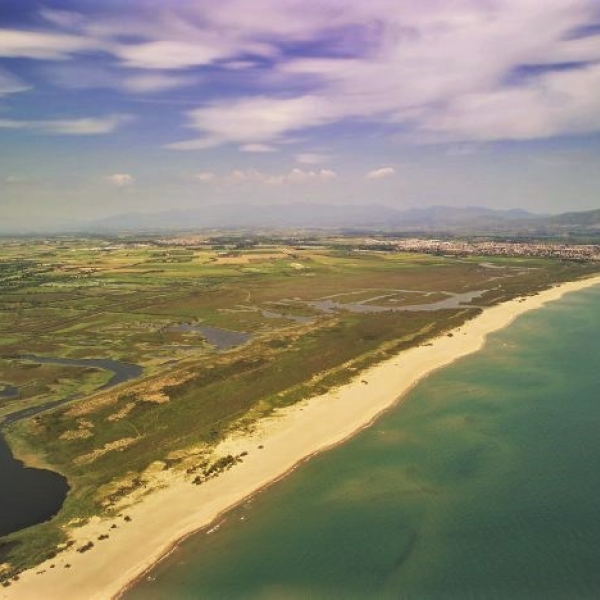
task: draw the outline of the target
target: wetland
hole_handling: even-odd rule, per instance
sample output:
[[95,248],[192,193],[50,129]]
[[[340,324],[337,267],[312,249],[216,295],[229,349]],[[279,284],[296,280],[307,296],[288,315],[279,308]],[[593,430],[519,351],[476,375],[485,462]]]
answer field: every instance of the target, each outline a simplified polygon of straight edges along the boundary
[[0,241],[0,415],[4,439],[2,467],[9,478],[16,463],[26,476],[25,491],[33,474],[18,461],[37,467],[50,483],[36,484],[37,490],[56,489],[57,505],[45,507],[30,523],[45,521],[33,527],[19,526],[1,534],[4,581],[50,555],[70,538],[68,523],[83,523],[95,515],[116,515],[143,490],[149,491],[160,471],[195,472],[218,442],[235,430],[252,428],[257,420],[287,406],[345,383],[352,375],[411,346],[423,344],[479,314],[481,308],[598,272],[598,265],[537,258],[485,257],[450,257],[361,249],[362,239],[324,237],[317,240],[292,239],[214,240],[207,236],[201,239],[103,238],[8,239]]

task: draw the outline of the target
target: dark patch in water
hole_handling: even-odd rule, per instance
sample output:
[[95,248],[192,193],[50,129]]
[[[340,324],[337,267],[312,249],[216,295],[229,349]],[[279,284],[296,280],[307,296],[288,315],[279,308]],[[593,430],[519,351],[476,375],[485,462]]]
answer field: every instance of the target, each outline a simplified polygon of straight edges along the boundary
[[97,391],[107,389],[125,382],[140,376],[143,371],[141,366],[111,359],[74,359],[55,357],[45,357],[33,355],[24,355],[19,358],[28,360],[42,364],[53,364],[66,366],[87,367],[91,367],[109,371],[114,374],[109,381],[97,389]]
[[19,391],[17,387],[10,385],[5,385],[3,389],[0,392],[0,399],[10,400],[19,397]]
[[[54,364],[66,366],[86,367],[87,368],[91,367],[111,371],[113,375],[108,382],[98,387],[95,391],[105,390],[138,377],[143,373],[143,369],[138,365],[110,359],[72,359],[56,357],[44,357],[32,355],[24,355],[17,358],[28,360],[42,364]],[[61,399],[38,406],[22,409],[8,414],[0,424],[4,425],[26,418],[31,417],[71,401],[81,396],[78,393]]]
[[[50,471],[25,467],[21,461],[16,460],[6,442],[0,436],[0,536],[46,521],[56,514],[61,508],[69,490],[67,479],[56,473]],[[0,551],[4,552],[8,549],[1,546]]]
[[409,538],[402,551],[395,559],[390,570],[390,571],[395,572],[402,568],[409,559],[413,553],[417,542],[418,537],[416,531],[412,530],[409,533]]
[[474,299],[481,297],[486,290],[454,294],[448,293],[448,298],[435,302],[411,305],[393,306],[382,306],[366,304],[365,302],[348,303],[338,302],[328,299],[307,302],[308,305],[325,313],[331,313],[342,310],[346,310],[353,313],[375,313],[392,311],[397,312],[407,311],[410,312],[425,312],[434,311],[442,309],[454,309],[474,305],[470,304]]
[[234,331],[210,326],[190,324],[180,324],[167,329],[175,332],[197,333],[204,337],[206,340],[218,350],[227,350],[242,345],[247,342],[252,338],[252,334],[245,332]]
[[[62,506],[69,489],[66,478],[54,472],[26,467],[21,461],[16,460],[4,439],[0,435],[0,536],[46,521],[56,514]],[[43,357],[32,355],[23,355],[18,358],[42,364],[52,364],[81,367],[92,367],[110,371],[114,374],[109,381],[96,390],[107,389],[140,376],[143,370],[140,366],[110,359],[73,359],[54,357]],[[16,411],[6,416],[2,422],[2,426],[36,415],[76,399],[80,395],[72,395],[65,398],[41,405]]]

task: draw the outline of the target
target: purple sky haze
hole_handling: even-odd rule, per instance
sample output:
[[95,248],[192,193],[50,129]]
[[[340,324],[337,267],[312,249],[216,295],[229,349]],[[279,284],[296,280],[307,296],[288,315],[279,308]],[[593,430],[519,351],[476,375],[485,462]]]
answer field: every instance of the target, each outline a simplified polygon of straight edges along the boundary
[[401,208],[436,204],[523,208],[536,212],[582,210],[600,207],[600,0],[128,0],[0,0],[0,232],[55,226],[130,211],[153,211],[229,202],[266,203],[309,202],[380,204]]

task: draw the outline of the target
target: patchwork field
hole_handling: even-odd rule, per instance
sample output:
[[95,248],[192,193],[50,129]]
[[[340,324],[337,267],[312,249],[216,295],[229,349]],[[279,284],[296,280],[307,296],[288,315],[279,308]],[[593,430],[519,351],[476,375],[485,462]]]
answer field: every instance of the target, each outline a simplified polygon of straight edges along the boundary
[[[119,512],[151,483],[150,471],[180,469],[193,473],[211,470],[210,447],[234,428],[247,427],[271,411],[342,383],[359,370],[409,346],[423,343],[474,316],[485,306],[541,290],[556,282],[574,279],[599,270],[595,265],[542,259],[462,258],[399,253],[390,248],[362,251],[363,240],[347,238],[311,240],[201,240],[185,245],[178,239],[54,239],[0,241],[0,419],[29,407],[37,414],[30,418],[8,419],[2,430],[16,454],[32,464],[48,466],[67,476],[72,489],[60,514],[54,520],[13,534],[0,541],[0,561],[12,564],[9,573],[47,557],[64,538],[63,524],[105,512]],[[94,359],[106,359],[143,368],[141,376],[117,385],[111,384],[112,370],[85,362]],[[81,366],[41,362],[44,358],[80,360]],[[47,411],[45,406],[63,403]]]

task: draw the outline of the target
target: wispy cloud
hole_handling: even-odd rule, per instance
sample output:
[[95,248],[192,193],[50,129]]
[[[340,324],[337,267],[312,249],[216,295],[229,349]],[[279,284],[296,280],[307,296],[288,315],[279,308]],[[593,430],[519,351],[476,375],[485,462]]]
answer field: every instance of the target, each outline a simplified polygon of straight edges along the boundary
[[[583,166],[560,171],[532,160],[546,150],[583,147],[596,156],[600,139],[600,18],[598,0],[297,0],[141,0],[96,2],[2,1],[0,37],[0,137],[15,143],[3,174],[36,173],[38,156],[45,156],[44,171],[57,172],[57,182],[76,161],[91,202],[81,203],[76,191],[40,178],[31,181],[30,205],[45,211],[42,199],[53,197],[57,209],[70,203],[79,210],[109,211],[110,197],[135,196],[136,185],[104,179],[104,175],[128,175],[125,164],[143,165],[154,181],[136,201],[158,209],[167,197],[178,207],[208,200],[212,193],[221,200],[276,201],[311,199],[331,202],[451,202],[520,203],[557,208],[568,198],[589,209],[597,202],[598,179],[592,159]],[[73,155],[81,144],[65,143],[65,136],[88,136],[89,152]],[[159,150],[202,151],[202,161]],[[2,186],[6,196],[20,196],[19,187]],[[125,128],[132,136],[119,136],[119,146],[109,136]],[[401,180],[405,194],[398,199],[396,184]],[[101,172],[93,184],[84,174]],[[127,162],[115,162],[120,154],[127,155]],[[512,144],[494,144],[498,140],[512,140]],[[475,149],[473,156],[455,156]]]
[[204,183],[208,183],[215,180],[217,176],[214,172],[206,171],[208,172],[200,172],[193,175],[192,176],[193,179],[200,182]]
[[133,185],[136,181],[135,177],[130,174],[122,173],[115,173],[105,177],[105,180],[109,183],[118,187],[125,187]]
[[119,125],[130,119],[120,115],[114,115],[106,117],[71,119],[41,122],[33,125],[37,126],[46,133],[50,133],[66,135],[94,135],[111,133],[116,130]]
[[289,172],[276,174],[270,173],[264,173],[256,169],[250,168],[248,169],[237,169],[232,171],[227,178],[227,181],[234,183],[256,183],[268,185],[299,184],[314,182],[329,182],[337,179],[337,172],[328,169],[312,170],[305,170],[297,168],[291,169]]
[[600,130],[600,64],[572,71],[550,72],[536,79],[535,85],[502,89],[478,93],[466,94],[452,101],[442,110],[424,120],[420,127],[421,131],[432,132],[443,139],[484,141],[495,140],[521,140],[552,137],[566,133],[587,133]]
[[124,78],[117,83],[117,86],[125,90],[139,94],[162,92],[177,89],[195,84],[200,78],[188,75],[177,75],[161,73],[151,73],[149,74],[143,74]]
[[182,69],[190,67],[209,64],[223,55],[219,48],[210,44],[187,42],[160,40],[141,44],[125,44],[118,46],[113,49],[114,54],[123,62],[124,66],[145,69]]
[[288,132],[329,122],[335,119],[328,102],[315,96],[308,95],[292,98],[246,97],[227,102],[217,102],[188,112],[189,127],[200,131],[204,137],[170,144],[169,148],[182,150],[202,149],[229,142],[262,143],[276,141]]
[[395,169],[392,167],[383,167],[369,171],[366,175],[366,179],[379,179],[388,178],[395,175]]
[[69,90],[81,90],[110,89],[118,92],[131,93],[137,96],[160,93],[194,85],[201,81],[201,77],[194,74],[148,71],[137,71],[125,70],[98,64],[80,64],[74,61],[51,62],[39,71],[51,82],[53,86]]
[[[191,83],[191,70],[210,66],[229,73],[233,84],[237,73],[254,68],[258,56],[271,62],[255,83],[273,92],[254,95],[235,93],[198,107],[187,114],[189,126],[198,132],[196,138],[173,142],[169,147],[182,150],[202,149],[229,143],[245,145],[273,143],[299,131],[350,119],[376,122],[429,136],[464,140],[525,139],[599,130],[596,116],[600,111],[596,61],[600,60],[598,36],[577,34],[598,16],[595,0],[572,0],[568,3],[544,0],[508,0],[450,3],[439,0],[425,2],[388,0],[352,3],[330,0],[308,4],[300,0],[255,0],[249,12],[246,0],[228,0],[224,2],[178,3],[156,12],[153,2],[137,2],[134,9],[126,3],[95,14],[85,7],[88,14],[43,8],[38,13],[47,26],[34,30],[0,29],[0,57],[50,60],[84,59],[91,53],[119,71],[118,84],[123,92],[137,94],[171,90]],[[509,75],[528,65],[530,76],[512,82]],[[15,89],[0,76],[0,94]],[[574,71],[562,72],[558,67],[566,63],[575,64]],[[524,112],[537,115],[531,123],[523,121]],[[523,108],[512,113],[508,107],[521,101]]]
[[24,83],[7,71],[1,68],[0,69],[0,96],[13,93],[22,92],[27,90],[32,87]]
[[167,144],[164,147],[168,149],[185,151],[198,150],[204,150],[213,148],[223,143],[224,140],[216,137],[207,136],[200,138],[196,138],[179,142],[175,142]]
[[43,120],[35,121],[8,119],[0,119],[0,129],[23,129],[36,131],[47,134],[66,135],[95,135],[111,133],[116,130],[119,125],[130,120],[130,117],[123,115],[110,115],[105,117],[92,117],[72,119]]
[[301,164],[310,165],[322,164],[332,159],[329,155],[321,153],[312,153],[300,153],[295,156],[296,161]]
[[274,152],[277,150],[274,146],[266,144],[258,143],[248,143],[250,144],[245,144],[239,147],[239,151],[250,153],[267,153]]
[[66,59],[75,53],[97,49],[102,45],[96,40],[90,39],[83,36],[58,33],[52,33],[11,29],[0,29],[0,57],[25,58],[45,60],[55,60]]
[[47,21],[62,28],[69,29],[76,28],[83,24],[84,20],[85,20],[82,14],[74,11],[50,9],[48,8],[42,8],[39,12],[40,16]]
[[[406,140],[415,140],[414,132],[427,132],[430,140],[453,138],[468,140],[503,139],[525,139],[600,129],[593,114],[600,114],[600,96],[596,88],[595,66],[585,66],[600,59],[600,45],[596,39],[573,38],[569,33],[593,17],[593,3],[588,0],[574,0],[569,4],[513,0],[490,3],[465,2],[460,4],[407,2],[400,8],[391,0],[342,7],[335,0],[330,0],[301,13],[299,3],[260,0],[260,19],[235,14],[231,7],[210,9],[208,17],[223,26],[256,38],[268,34],[275,45],[284,36],[320,44],[327,49],[322,56],[295,56],[277,61],[268,77],[279,76],[282,89],[292,90],[310,80],[311,94],[244,97],[203,106],[189,113],[190,126],[198,130],[204,137],[173,144],[173,148],[192,149],[232,142],[274,142],[302,130],[349,119],[375,121],[412,132]],[[507,107],[514,101],[524,101],[522,113],[540,111],[551,119],[551,112],[560,116],[555,126],[526,124],[516,110],[512,118]],[[510,83],[509,76],[520,65],[546,65],[525,80]],[[358,39],[351,52],[337,56],[331,50],[331,41],[351,47],[351,39]],[[581,67],[566,73],[552,66],[568,60],[581,62]],[[502,123],[492,131],[489,123]],[[370,28],[363,23],[378,23]]]

